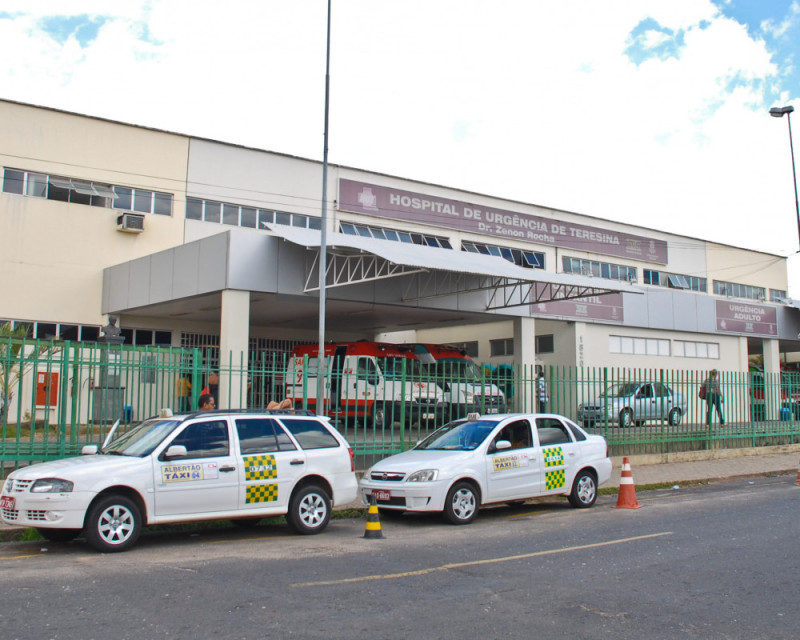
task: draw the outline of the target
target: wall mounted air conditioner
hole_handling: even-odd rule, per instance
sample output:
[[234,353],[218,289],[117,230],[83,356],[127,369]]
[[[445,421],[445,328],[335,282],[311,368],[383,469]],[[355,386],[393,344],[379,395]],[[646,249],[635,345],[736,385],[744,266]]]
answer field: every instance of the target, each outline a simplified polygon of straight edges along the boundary
[[125,213],[117,217],[117,230],[129,233],[140,233],[144,231],[144,224],[145,216],[141,214]]

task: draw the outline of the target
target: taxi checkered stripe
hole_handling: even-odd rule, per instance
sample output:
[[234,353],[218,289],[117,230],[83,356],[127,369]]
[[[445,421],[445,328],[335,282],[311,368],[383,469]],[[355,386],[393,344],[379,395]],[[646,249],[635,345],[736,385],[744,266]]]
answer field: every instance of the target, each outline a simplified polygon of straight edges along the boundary
[[246,487],[246,492],[245,503],[248,504],[268,502],[277,501],[278,497],[278,484],[264,484],[262,485],[251,485]]
[[562,447],[558,446],[544,449],[543,452],[543,456],[545,464],[545,467],[552,467],[564,465],[564,456]]
[[245,456],[243,459],[245,472],[245,481],[277,479],[277,470],[275,456],[270,454],[262,454],[260,455]]
[[546,490],[550,490],[562,487],[565,485],[565,474],[564,469],[561,469],[545,473],[546,479]]

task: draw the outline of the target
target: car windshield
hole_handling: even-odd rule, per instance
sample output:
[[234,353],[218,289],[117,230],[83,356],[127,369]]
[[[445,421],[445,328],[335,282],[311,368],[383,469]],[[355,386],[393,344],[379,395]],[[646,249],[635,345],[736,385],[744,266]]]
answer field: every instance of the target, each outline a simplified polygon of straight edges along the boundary
[[107,446],[102,449],[100,453],[111,455],[121,455],[137,457],[143,457],[149,455],[181,422],[176,420],[151,419],[142,423],[111,441]]
[[474,450],[484,441],[497,425],[496,421],[454,421],[440,428],[418,444],[414,449],[421,450],[456,450],[467,451]]
[[427,373],[451,379],[480,382],[480,376],[476,366],[471,360],[460,358],[438,359],[435,364],[429,365],[425,368]]
[[400,357],[387,357],[378,359],[378,365],[386,377],[402,377],[404,368],[405,367],[405,376],[420,377],[420,362],[412,358]]
[[619,384],[615,384],[608,388],[604,395],[611,397],[628,397],[635,394],[640,385],[637,383],[621,383]]

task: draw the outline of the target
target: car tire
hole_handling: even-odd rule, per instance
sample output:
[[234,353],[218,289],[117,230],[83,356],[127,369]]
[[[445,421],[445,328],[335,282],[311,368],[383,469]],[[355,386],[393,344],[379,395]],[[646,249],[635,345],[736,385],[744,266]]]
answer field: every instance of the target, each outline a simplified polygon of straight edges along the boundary
[[595,503],[598,493],[597,480],[593,473],[588,470],[582,470],[575,478],[572,489],[569,496],[570,505],[576,508],[589,508]]
[[142,516],[139,506],[128,497],[120,495],[110,495],[99,498],[90,508],[85,523],[85,533],[88,544],[99,552],[121,552],[130,548],[138,539],[142,526]]
[[677,407],[673,407],[670,411],[668,415],[668,422],[670,426],[677,426],[681,424],[682,418],[682,411]]
[[78,537],[81,533],[80,529],[48,528],[36,528],[37,532],[45,539],[52,542],[68,542]]
[[627,428],[632,426],[634,421],[633,418],[633,412],[630,408],[626,408],[621,410],[619,414],[619,426]]
[[331,502],[327,492],[317,485],[309,484],[296,489],[290,500],[288,512],[286,518],[290,527],[294,532],[305,535],[311,535],[319,533],[324,530],[330,521],[331,513]]
[[385,414],[384,407],[380,406],[376,403],[373,407],[371,414],[370,422],[374,429],[383,429],[385,422]]
[[443,514],[446,520],[452,524],[461,525],[470,523],[476,517],[479,510],[479,498],[475,487],[472,483],[465,481],[459,481],[452,486],[447,495]]

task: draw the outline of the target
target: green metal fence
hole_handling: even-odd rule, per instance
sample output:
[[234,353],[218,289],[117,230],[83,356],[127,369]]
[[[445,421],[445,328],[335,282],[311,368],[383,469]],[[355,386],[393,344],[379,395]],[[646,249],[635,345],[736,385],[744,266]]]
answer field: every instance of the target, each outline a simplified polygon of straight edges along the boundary
[[[36,461],[52,460],[79,453],[84,444],[101,444],[114,421],[120,418],[123,429],[168,407],[176,412],[197,409],[197,399],[214,371],[220,378],[215,393],[221,407],[260,407],[289,394],[299,409],[316,405],[316,378],[294,375],[288,354],[256,352],[231,365],[215,351],[188,349],[20,340],[4,338],[0,340],[0,473]],[[767,375],[760,372],[720,374],[724,428],[715,412],[710,428],[706,427],[708,403],[697,395],[709,372],[689,370],[544,367],[549,412],[562,414],[607,437],[612,456],[796,443],[800,437],[800,374]],[[338,369],[330,363],[325,380],[326,410],[354,448],[360,469],[389,454],[406,449],[443,423],[473,410],[485,413],[508,411],[529,412],[538,410],[539,386],[536,368],[479,367],[475,375],[439,367],[435,372],[406,363],[377,362],[375,368]]]

